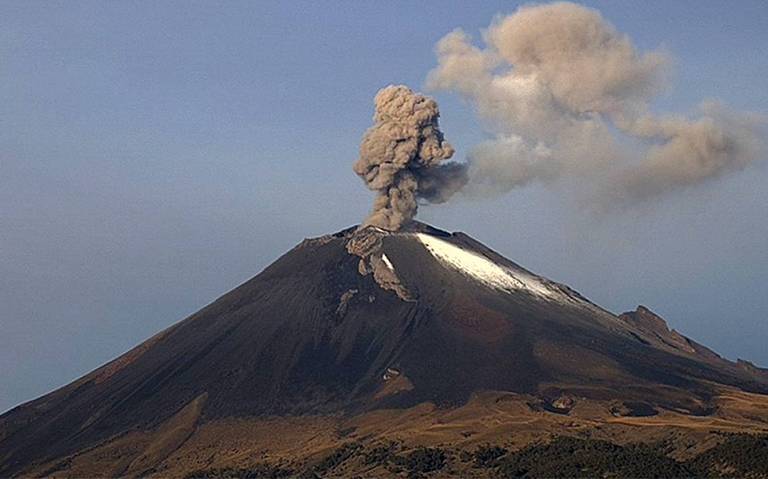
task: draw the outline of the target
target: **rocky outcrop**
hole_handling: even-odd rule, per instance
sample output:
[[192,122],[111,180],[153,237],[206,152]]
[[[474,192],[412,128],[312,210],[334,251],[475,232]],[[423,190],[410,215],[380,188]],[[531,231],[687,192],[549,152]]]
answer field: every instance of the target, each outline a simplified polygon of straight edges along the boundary
[[677,350],[694,354],[698,352],[690,340],[673,329],[669,328],[665,320],[646,307],[641,305],[635,311],[622,313],[619,318],[636,327],[648,335],[666,345]]
[[392,291],[404,301],[412,301],[416,298],[405,286],[397,275],[392,264],[386,258],[383,248],[383,238],[391,233],[372,226],[368,226],[355,231],[349,238],[346,244],[347,253],[360,257],[358,269],[361,275],[373,274],[374,281],[383,289]]
[[356,289],[350,289],[343,293],[340,298],[338,306],[336,310],[336,314],[340,317],[342,317],[345,315],[349,305],[350,300],[360,291]]
[[764,379],[768,378],[768,369],[759,367],[750,361],[738,358],[736,362],[737,367],[753,375]]

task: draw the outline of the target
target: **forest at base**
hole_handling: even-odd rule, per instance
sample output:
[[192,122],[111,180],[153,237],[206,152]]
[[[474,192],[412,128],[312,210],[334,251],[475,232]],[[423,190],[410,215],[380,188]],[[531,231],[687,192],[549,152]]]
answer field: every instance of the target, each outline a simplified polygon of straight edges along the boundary
[[735,477],[768,478],[768,435],[729,434],[721,443],[686,461],[679,461],[669,457],[670,445],[665,443],[618,445],[607,441],[559,436],[549,442],[535,443],[514,452],[489,443],[470,451],[422,447],[404,452],[401,445],[394,442],[369,448],[355,442],[342,445],[316,463],[302,468],[264,463],[250,468],[222,468],[197,471],[188,475],[186,479],[271,479],[290,478],[311,479],[345,476],[356,477],[356,473],[383,467],[390,473],[411,478],[426,478],[432,473],[461,466],[473,468],[479,473],[486,471],[491,478],[545,478],[612,477],[653,478],[663,477],[686,478],[712,478]]

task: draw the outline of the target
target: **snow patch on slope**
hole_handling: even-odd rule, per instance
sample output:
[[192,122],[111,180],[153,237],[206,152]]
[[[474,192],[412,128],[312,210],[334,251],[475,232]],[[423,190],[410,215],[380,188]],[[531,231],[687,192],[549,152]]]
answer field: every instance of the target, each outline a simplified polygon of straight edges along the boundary
[[540,278],[524,270],[499,265],[482,255],[461,248],[451,243],[424,233],[416,233],[416,237],[432,255],[444,264],[457,270],[492,288],[508,291],[516,291],[523,290],[538,296],[556,300],[573,300],[570,297],[554,286],[548,284]]
[[387,254],[382,254],[382,260],[384,263],[390,270],[394,272],[394,268],[391,262],[387,256],[385,255]]

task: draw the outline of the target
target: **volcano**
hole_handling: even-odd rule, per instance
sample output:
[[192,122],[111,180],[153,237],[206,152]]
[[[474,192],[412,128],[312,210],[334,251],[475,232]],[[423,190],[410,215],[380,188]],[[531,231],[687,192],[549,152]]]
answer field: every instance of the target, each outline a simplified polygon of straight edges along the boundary
[[285,464],[305,463],[351,438],[370,443],[393,437],[411,444],[476,444],[515,430],[519,439],[560,428],[598,428],[612,423],[611,435],[654,421],[690,431],[768,429],[768,372],[745,361],[731,362],[668,327],[664,320],[645,307],[618,316],[609,312],[568,287],[532,273],[462,233],[449,233],[415,221],[395,233],[370,226],[350,229],[303,241],[252,279],[111,362],[68,385],[0,416],[0,476],[182,476],[199,468],[273,460]]

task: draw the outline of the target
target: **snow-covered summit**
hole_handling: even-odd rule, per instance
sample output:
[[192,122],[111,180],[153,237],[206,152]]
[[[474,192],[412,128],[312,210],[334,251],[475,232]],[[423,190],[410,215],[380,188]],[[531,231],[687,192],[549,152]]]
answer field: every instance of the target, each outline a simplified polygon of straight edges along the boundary
[[525,291],[533,295],[553,300],[563,301],[564,300],[573,301],[572,297],[553,284],[521,268],[500,265],[480,253],[464,249],[450,242],[429,234],[421,233],[413,234],[423,246],[437,259],[442,263],[466,275],[491,288],[507,291]]

